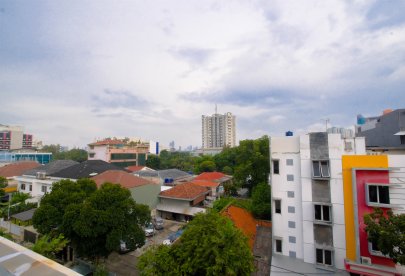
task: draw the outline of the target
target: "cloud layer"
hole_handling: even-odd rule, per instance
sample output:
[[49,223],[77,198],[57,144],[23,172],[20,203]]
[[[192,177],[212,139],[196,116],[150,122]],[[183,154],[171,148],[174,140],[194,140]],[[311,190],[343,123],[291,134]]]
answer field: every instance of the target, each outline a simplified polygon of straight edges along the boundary
[[322,119],[329,118],[333,125],[347,127],[353,125],[357,114],[376,115],[386,108],[403,108],[405,101],[405,26],[404,3],[400,1],[294,1],[280,0],[276,1],[130,1],[45,1],[35,2],[3,1],[0,6],[0,92],[3,104],[0,113],[0,123],[22,125],[37,138],[47,143],[59,143],[71,146],[84,146],[95,138],[107,136],[132,136],[159,141],[164,145],[174,140],[178,146],[201,145],[201,114],[213,114],[216,103],[221,114],[230,111],[237,116],[237,139],[255,138],[264,135],[282,135],[287,130],[303,133],[323,126]]

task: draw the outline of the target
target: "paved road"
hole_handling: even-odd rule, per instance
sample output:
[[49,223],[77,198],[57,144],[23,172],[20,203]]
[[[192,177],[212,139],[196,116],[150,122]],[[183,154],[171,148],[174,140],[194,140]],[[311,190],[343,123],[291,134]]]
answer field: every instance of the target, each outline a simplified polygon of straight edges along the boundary
[[163,240],[167,239],[169,235],[175,233],[179,228],[185,224],[185,223],[168,220],[164,220],[164,229],[160,230],[155,230],[155,236],[146,238],[146,242],[144,246],[132,252],[127,253],[121,255],[115,252],[111,253],[106,262],[106,267],[110,272],[114,273],[118,276],[136,276],[140,274],[137,268],[137,259],[149,247],[154,244],[159,245],[163,243]]

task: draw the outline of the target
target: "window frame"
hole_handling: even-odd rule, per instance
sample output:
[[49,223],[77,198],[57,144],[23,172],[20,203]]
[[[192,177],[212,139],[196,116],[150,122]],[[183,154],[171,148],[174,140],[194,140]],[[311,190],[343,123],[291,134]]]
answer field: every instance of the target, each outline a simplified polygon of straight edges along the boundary
[[[274,206],[275,214],[279,214],[283,213],[281,212],[282,208],[281,209],[282,204],[282,200],[280,199],[274,199]],[[279,208],[277,208],[277,202],[279,202]],[[279,210],[279,212],[276,211]]]
[[[366,205],[374,207],[383,207],[390,208],[394,206],[394,205],[391,204],[390,191],[390,187],[393,185],[386,183],[366,183],[365,185],[365,189]],[[381,203],[380,194],[380,188],[378,187],[382,187],[387,188],[388,203]],[[377,191],[376,194],[377,198],[377,202],[373,201],[371,201],[370,196],[370,187],[377,187]]]
[[48,189],[47,185],[41,185],[41,192],[43,193],[47,193]]
[[[330,164],[329,160],[311,160],[312,162],[311,166],[312,168],[312,177],[316,179],[328,179],[331,177],[330,168]],[[318,164],[318,169],[319,175],[315,175],[315,171],[316,172],[314,165],[317,164]],[[324,171],[325,168],[323,167],[326,165],[321,163],[325,163],[326,161],[327,169],[328,170]]]
[[[314,219],[314,223],[319,224],[326,224],[328,225],[333,223],[332,205],[327,203],[325,203],[315,202],[313,205],[314,214],[313,219]],[[321,219],[317,219],[316,216],[316,209],[315,211],[316,206],[320,206],[322,208],[320,209],[321,215]],[[325,220],[324,211],[326,206],[327,210],[328,208],[329,216],[329,220]]]
[[20,186],[20,190],[24,190],[25,192],[26,188],[26,184],[25,183],[21,183]]
[[[273,175],[279,175],[280,173],[280,160],[278,159],[273,159],[272,162],[273,167],[272,170]],[[277,167],[277,172],[275,172],[275,168]],[[275,166],[275,162],[277,162],[277,166]]]
[[[283,254],[283,245],[282,238],[276,237],[274,237],[274,253],[279,254]],[[276,250],[278,249],[278,241],[281,249],[280,251]]]
[[[316,247],[315,250],[315,261],[316,265],[331,267],[334,266],[334,253],[333,249],[327,248]],[[330,258],[331,264],[327,264],[326,261],[326,257],[325,252],[328,251],[330,252]],[[318,262],[318,250],[321,250],[322,252],[322,262]]]

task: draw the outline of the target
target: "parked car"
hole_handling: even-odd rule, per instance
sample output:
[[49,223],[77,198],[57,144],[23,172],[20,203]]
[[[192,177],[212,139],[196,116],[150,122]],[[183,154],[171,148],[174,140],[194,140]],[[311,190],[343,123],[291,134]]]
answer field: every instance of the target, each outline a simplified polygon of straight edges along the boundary
[[144,229],[145,233],[145,236],[148,237],[155,235],[154,234],[154,227],[152,223],[150,221],[150,223],[146,225]]
[[152,222],[154,226],[154,227],[156,230],[160,230],[164,228],[163,224],[164,222],[162,218],[160,217],[154,217],[152,220]]

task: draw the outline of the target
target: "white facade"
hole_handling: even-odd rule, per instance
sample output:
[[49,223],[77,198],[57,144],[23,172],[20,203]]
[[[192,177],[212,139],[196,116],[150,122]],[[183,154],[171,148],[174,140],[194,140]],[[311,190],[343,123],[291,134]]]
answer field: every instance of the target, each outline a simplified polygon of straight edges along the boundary
[[30,194],[34,199],[38,199],[39,200],[45,193],[49,193],[52,189],[52,185],[56,182],[62,180],[62,178],[51,177],[47,176],[45,177],[41,177],[28,175],[24,175],[22,176],[16,177],[16,179],[18,183],[18,191],[21,192]]
[[221,148],[225,146],[234,147],[236,144],[235,116],[228,112],[223,115],[221,114],[214,114],[211,116],[202,115],[202,149],[213,148]]
[[[279,254],[299,259],[312,264],[318,264],[316,252],[331,252],[332,262],[325,262],[325,267],[335,267],[339,269],[344,269],[344,259],[346,255],[344,216],[343,182],[342,177],[342,155],[359,154],[365,154],[365,143],[364,138],[358,138],[342,139],[340,134],[330,134],[323,133],[317,139],[313,139],[311,144],[310,134],[297,137],[270,137],[271,169],[272,203],[273,237],[273,254]],[[313,172],[314,163],[323,161],[328,171],[324,177],[315,178]],[[321,218],[329,217],[326,221],[315,219],[315,208],[322,209]],[[280,209],[275,207],[281,203]]]

